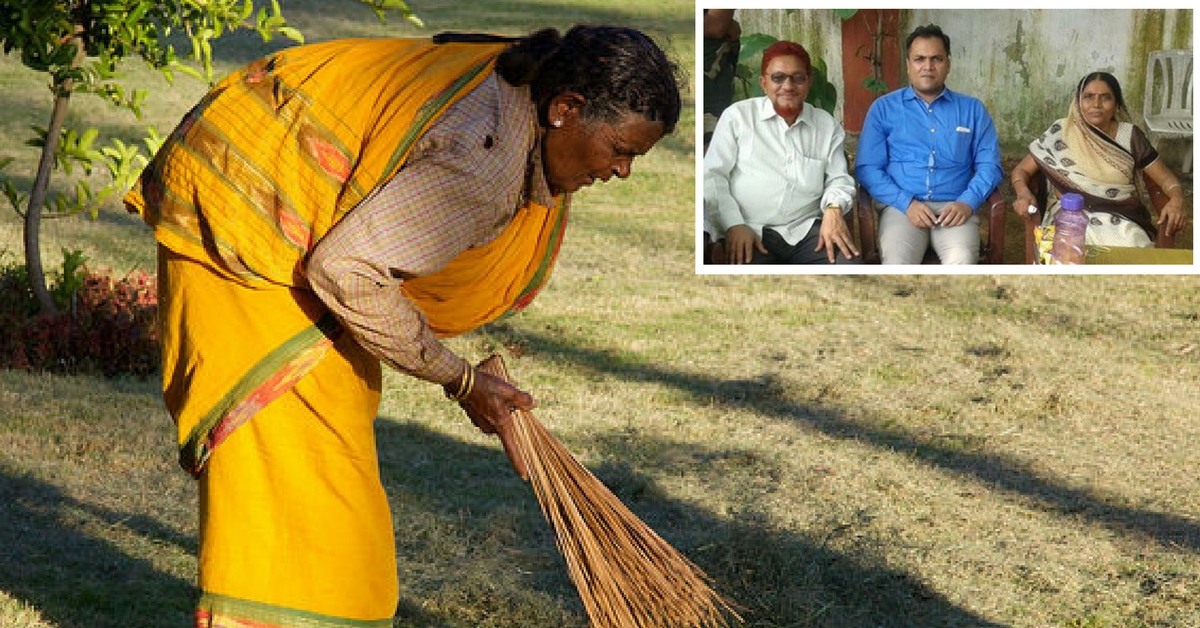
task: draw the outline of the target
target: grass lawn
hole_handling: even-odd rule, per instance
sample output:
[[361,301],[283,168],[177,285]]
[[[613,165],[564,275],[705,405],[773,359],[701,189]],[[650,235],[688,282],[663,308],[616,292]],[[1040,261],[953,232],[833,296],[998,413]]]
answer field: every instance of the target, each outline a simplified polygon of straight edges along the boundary
[[[678,133],[635,164],[633,178],[578,194],[557,271],[539,299],[523,313],[451,342],[453,349],[478,360],[495,348],[507,353],[511,372],[539,399],[538,417],[634,511],[708,572],[754,628],[988,627],[1123,628],[1200,628],[1200,412],[1200,279],[1189,276],[695,276],[693,114],[689,107]],[[0,628],[103,628],[189,625],[197,544],[194,482],[176,466],[171,424],[158,398],[158,381],[0,373]],[[496,440],[481,434],[435,387],[389,373],[377,429],[383,478],[394,509],[402,595],[396,626],[431,628],[583,628],[587,622],[530,489],[511,473]],[[558,27],[583,21],[628,23],[664,35],[691,74],[694,3],[671,0],[653,3],[545,2],[527,0],[464,9],[466,2],[417,2],[430,31],[454,28],[520,33],[549,16]],[[48,263],[67,245],[118,271],[152,267],[154,247],[145,228],[112,206],[96,220],[55,221],[45,229]],[[42,123],[43,87],[4,58],[0,70],[0,155],[19,155],[27,124]],[[286,1],[283,8],[310,39],[413,31],[399,21],[382,28],[359,6]],[[148,118],[165,133],[202,90],[192,84],[157,90]],[[19,218],[0,211],[0,250],[19,255]],[[263,51],[251,38],[241,38],[222,56],[226,69]],[[130,134],[125,119],[84,105],[75,115]]]

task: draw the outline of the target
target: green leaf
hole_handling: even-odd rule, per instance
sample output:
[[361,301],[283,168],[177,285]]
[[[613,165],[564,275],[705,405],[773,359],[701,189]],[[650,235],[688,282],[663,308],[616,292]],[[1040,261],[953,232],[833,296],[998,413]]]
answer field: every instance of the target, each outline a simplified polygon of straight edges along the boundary
[[877,94],[887,93],[890,89],[886,82],[881,79],[872,76],[863,79],[863,85],[867,90]]
[[198,80],[204,80],[204,76],[201,71],[186,64],[177,64],[176,69],[183,73],[188,75]]
[[66,43],[57,46],[50,57],[50,64],[62,67],[69,67],[72,63],[75,57],[76,51],[76,47],[72,44]]
[[99,131],[93,127],[88,127],[80,137],[77,143],[78,148],[85,151],[91,148],[99,134]]
[[811,60],[812,67],[817,75],[824,77],[828,75],[828,68],[824,59],[820,57],[812,57]]
[[831,9],[835,15],[843,20],[847,20],[853,17],[859,10],[853,9]]
[[135,3],[131,11],[126,16],[123,22],[130,27],[131,30],[136,28],[141,22],[145,15],[151,7],[151,3]]
[[81,180],[76,181],[76,202],[80,205],[87,204],[93,197],[92,191],[86,180]]
[[25,201],[26,197],[17,190],[11,181],[4,179],[3,182],[3,188],[5,196],[9,199],[10,203],[15,210],[20,213],[25,205]]
[[151,155],[156,154],[166,140],[166,138],[160,135],[154,127],[147,127],[147,136],[143,138],[143,142]]
[[826,82],[821,84],[813,86],[809,93],[808,102],[811,102],[820,108],[832,114],[837,105],[837,95],[836,88],[830,83]]
[[142,117],[141,107],[148,96],[148,90],[140,88],[139,89],[135,89],[131,98],[128,103],[128,105],[131,110],[139,121]]
[[278,29],[279,34],[293,41],[303,44],[305,40],[301,32],[297,29],[292,27],[285,26]]
[[739,63],[746,63],[760,55],[765,49],[778,40],[772,36],[760,33],[754,33],[741,38],[741,48],[738,59]]

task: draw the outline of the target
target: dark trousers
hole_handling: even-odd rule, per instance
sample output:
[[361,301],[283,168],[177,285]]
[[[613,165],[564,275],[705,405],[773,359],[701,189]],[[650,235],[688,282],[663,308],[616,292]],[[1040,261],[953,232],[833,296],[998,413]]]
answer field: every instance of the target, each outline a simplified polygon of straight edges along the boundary
[[[789,245],[780,234],[769,228],[764,228],[762,234],[762,242],[768,253],[764,255],[755,249],[750,264],[829,264],[827,250],[815,251],[818,242],[821,225],[821,220],[816,220],[805,237],[794,245]],[[861,257],[847,258],[835,246],[836,254],[836,264],[862,264]]]

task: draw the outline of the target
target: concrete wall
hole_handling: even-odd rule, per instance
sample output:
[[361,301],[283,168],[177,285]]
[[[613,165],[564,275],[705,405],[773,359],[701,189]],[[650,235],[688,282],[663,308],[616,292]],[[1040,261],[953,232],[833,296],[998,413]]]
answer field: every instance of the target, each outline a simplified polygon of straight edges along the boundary
[[[1127,106],[1134,121],[1141,125],[1146,63],[1150,51],[1169,48],[1192,48],[1193,12],[1185,9],[1059,10],[961,10],[914,9],[902,11],[901,41],[918,24],[938,23],[952,39],[952,70],[947,83],[952,89],[976,96],[988,104],[1006,149],[1018,148],[1043,131],[1054,119],[1064,116],[1077,81],[1089,72],[1101,70],[1113,73],[1122,85]],[[744,34],[759,32],[800,42],[829,64],[830,80],[842,91],[840,20],[828,9],[738,10]],[[842,117],[841,102],[835,115]]]
[[1109,71],[1120,81],[1127,107],[1134,121],[1141,125],[1147,57],[1151,51],[1172,48],[1192,48],[1192,10],[1049,10],[1029,9],[1023,10],[905,10],[902,29],[905,34],[920,24],[937,23],[952,39],[952,71],[947,83],[951,88],[979,97],[987,104],[1005,144],[1021,144],[1044,130],[1052,120],[1066,115],[1073,91],[1081,78],[1092,71]]

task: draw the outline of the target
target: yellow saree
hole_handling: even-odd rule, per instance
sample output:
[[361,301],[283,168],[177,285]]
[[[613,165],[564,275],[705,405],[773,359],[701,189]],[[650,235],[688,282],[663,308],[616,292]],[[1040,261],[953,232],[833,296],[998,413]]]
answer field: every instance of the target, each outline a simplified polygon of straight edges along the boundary
[[[303,269],[306,256],[335,223],[402,167],[414,143],[442,112],[488,76],[502,44],[433,44],[425,40],[341,40],[294,48],[256,62],[222,81],[183,119],[126,199],[127,208],[142,215],[160,243],[160,320],[163,342],[164,400],[178,426],[181,465],[200,479],[201,533],[199,626],[390,626],[398,597],[390,513],[378,475],[372,422],[379,402],[380,364],[341,329],[308,288]],[[404,281],[403,288],[440,336],[460,334],[527,304],[545,281],[556,256],[566,218],[566,197],[549,208],[532,203],[518,210],[506,230],[488,245],[466,251],[436,274]]]

